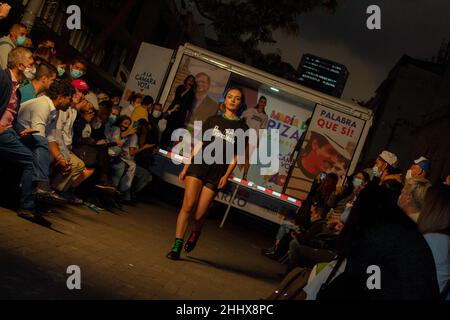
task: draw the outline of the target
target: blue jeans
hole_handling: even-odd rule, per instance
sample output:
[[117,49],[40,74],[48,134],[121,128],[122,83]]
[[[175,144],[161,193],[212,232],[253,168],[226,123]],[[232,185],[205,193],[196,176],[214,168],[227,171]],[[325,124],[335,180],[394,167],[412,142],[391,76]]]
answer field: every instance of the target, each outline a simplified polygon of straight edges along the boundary
[[17,134],[13,129],[8,129],[0,134],[0,158],[8,162],[15,163],[21,166],[23,170],[21,180],[21,190],[20,207],[24,209],[33,209],[35,204],[32,194],[34,173],[35,169],[33,161],[33,153],[22,143]]
[[116,158],[111,161],[111,166],[110,166],[112,173],[112,183],[115,187],[119,187],[119,184],[125,172],[126,166],[124,162],[119,158]]
[[38,135],[33,135],[21,139],[22,143],[33,153],[33,160],[35,168],[34,177],[34,182],[43,182],[47,184],[49,183],[50,160],[50,156],[48,142],[46,138]]
[[294,230],[292,226],[285,223],[281,223],[277,233],[276,240],[280,240],[285,236],[289,234],[290,234],[290,232]]

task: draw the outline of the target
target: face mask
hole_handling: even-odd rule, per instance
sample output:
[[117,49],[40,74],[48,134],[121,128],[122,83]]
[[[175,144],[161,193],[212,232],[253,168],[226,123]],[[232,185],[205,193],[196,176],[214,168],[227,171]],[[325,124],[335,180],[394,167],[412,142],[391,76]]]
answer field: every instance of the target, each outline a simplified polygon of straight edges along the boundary
[[21,36],[17,37],[16,41],[16,45],[18,46],[22,46],[24,45],[26,41],[26,37],[24,36]]
[[71,72],[71,77],[75,79],[76,79],[80,78],[83,74],[83,72],[79,70],[75,69],[71,69],[70,74]]
[[400,196],[399,195],[397,202],[397,206],[401,209],[403,210],[400,198],[402,197]]
[[110,115],[108,119],[108,123],[111,125],[115,123],[117,118],[117,116],[115,115]]
[[379,177],[381,176],[381,173],[377,166],[374,166],[372,170],[373,170],[373,175],[378,178]]
[[167,124],[167,120],[163,119],[160,121],[159,121],[158,125],[160,132],[161,132],[165,131]]
[[412,171],[410,170],[408,170],[406,174],[406,180],[408,180],[412,178]]
[[66,70],[60,67],[57,67],[58,75],[58,77],[62,77],[64,75],[65,71]]
[[27,67],[24,71],[23,73],[25,77],[29,80],[31,80],[35,78],[36,70],[37,69],[33,66],[34,67]]
[[91,127],[96,130],[97,130],[101,127],[102,123],[100,120],[99,120],[95,121],[95,122],[91,124]]
[[353,180],[353,184],[354,188],[356,188],[362,185],[363,181],[362,179],[354,178]]
[[154,118],[159,118],[161,115],[161,111],[153,111],[152,115],[153,115]]

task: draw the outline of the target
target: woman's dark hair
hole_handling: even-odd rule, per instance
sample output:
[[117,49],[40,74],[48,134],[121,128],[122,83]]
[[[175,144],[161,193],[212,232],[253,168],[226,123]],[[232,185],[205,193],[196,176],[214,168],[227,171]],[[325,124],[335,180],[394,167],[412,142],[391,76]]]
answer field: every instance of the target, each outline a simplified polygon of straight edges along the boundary
[[[259,100],[258,98],[258,103],[255,107],[256,109],[259,105],[259,102],[264,99],[267,103],[267,98],[266,97],[262,95],[263,96],[260,96]],[[266,114],[266,112],[267,111],[263,110],[263,113]]]
[[183,83],[185,86],[189,78],[192,78],[194,81],[195,83],[195,76],[193,75],[188,75],[183,82]]
[[125,115],[122,115],[118,117],[114,125],[115,126],[120,126],[120,124],[126,120],[129,120],[131,124],[132,120],[129,116]]
[[337,251],[340,256],[348,257],[354,247],[361,239],[367,231],[371,228],[388,224],[398,224],[413,228],[417,228],[414,222],[405,215],[397,205],[397,200],[392,195],[392,191],[388,189],[385,185],[381,186],[370,184],[362,190],[354,203],[345,225],[338,239],[337,246]]
[[226,97],[231,90],[236,90],[240,92],[241,94],[242,100],[244,97],[244,92],[242,88],[233,86],[233,87],[228,88],[226,91],[224,96]]
[[322,198],[325,202],[328,202],[328,200],[333,192],[336,190],[336,186],[339,179],[337,175],[334,173],[328,173],[325,179],[320,185],[317,190],[320,194]]

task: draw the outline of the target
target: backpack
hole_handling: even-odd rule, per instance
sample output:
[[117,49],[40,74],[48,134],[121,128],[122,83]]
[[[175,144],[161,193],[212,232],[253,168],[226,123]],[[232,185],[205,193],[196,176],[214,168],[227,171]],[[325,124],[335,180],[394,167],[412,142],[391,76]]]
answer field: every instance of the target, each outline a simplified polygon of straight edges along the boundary
[[306,294],[303,290],[304,287],[308,282],[309,277],[311,272],[311,268],[306,268],[296,267],[290,272],[289,272],[278,287],[266,300],[306,300]]

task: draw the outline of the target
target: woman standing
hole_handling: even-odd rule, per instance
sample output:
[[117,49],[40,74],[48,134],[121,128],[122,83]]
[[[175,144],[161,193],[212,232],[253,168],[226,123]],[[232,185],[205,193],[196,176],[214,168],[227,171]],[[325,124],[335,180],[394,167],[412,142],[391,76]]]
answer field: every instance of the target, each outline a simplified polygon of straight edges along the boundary
[[193,250],[199,238],[205,215],[219,190],[224,188],[236,165],[238,153],[236,149],[237,139],[236,129],[248,130],[248,126],[236,115],[243,98],[243,93],[241,89],[237,88],[231,88],[226,92],[225,103],[226,112],[222,115],[216,115],[207,119],[203,125],[203,133],[211,129],[213,138],[208,141],[204,141],[195,146],[192,158],[193,159],[200,148],[204,151],[212,143],[217,143],[217,139],[222,139],[224,151],[223,155],[226,154],[225,150],[231,147],[233,151],[232,159],[226,159],[224,155],[219,163],[215,161],[211,164],[207,164],[203,158],[201,164],[186,164],[179,176],[180,183],[185,182],[185,191],[183,204],[178,216],[176,228],[176,237],[172,249],[167,255],[168,259],[178,260],[183,246],[184,238],[188,223],[189,215],[194,214],[195,225],[192,232],[185,245],[185,251],[189,252]]
[[[258,141],[257,145],[250,145],[248,155],[248,159],[250,160],[255,149],[259,146],[260,134],[260,130],[266,129],[268,125],[268,121],[269,119],[265,111],[265,108],[267,104],[267,99],[265,96],[261,96],[258,101],[258,104],[254,108],[250,108],[244,111],[241,118],[244,119],[249,127],[257,131],[258,135]],[[248,160],[244,167],[243,179],[246,180],[249,169],[250,163]]]
[[195,77],[192,75],[188,75],[184,81],[184,83],[176,88],[175,96],[173,101],[168,108],[167,127],[162,136],[161,140],[162,148],[168,148],[171,144],[171,136],[174,130],[185,127],[186,118],[188,117],[188,114],[192,108],[194,102],[195,92]]

